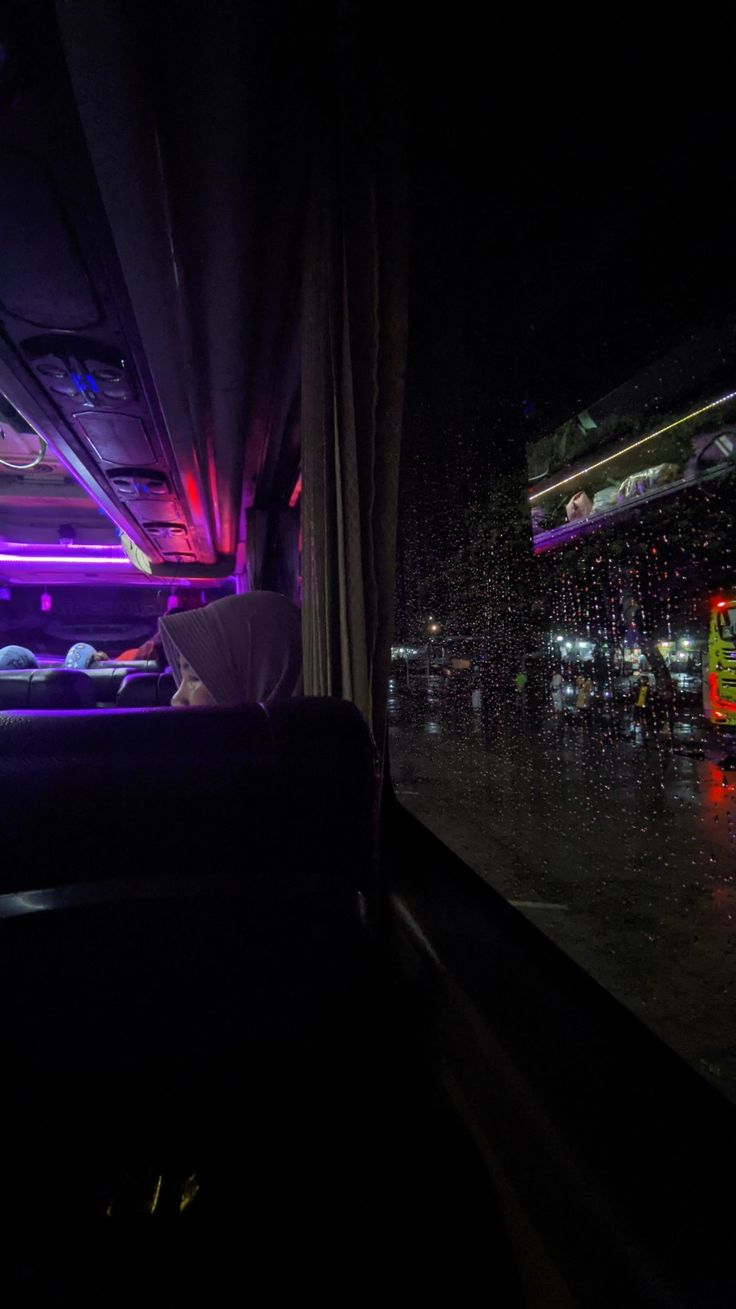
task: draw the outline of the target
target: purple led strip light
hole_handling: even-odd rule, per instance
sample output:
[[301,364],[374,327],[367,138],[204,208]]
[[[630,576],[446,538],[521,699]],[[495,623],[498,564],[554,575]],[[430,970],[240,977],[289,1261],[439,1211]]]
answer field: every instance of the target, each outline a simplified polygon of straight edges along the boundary
[[[106,552],[111,554],[124,556],[124,552],[121,546],[114,544],[88,544],[73,543],[66,545],[60,546],[58,550],[59,558],[78,552]],[[40,543],[1,541],[0,547],[3,551],[8,550],[20,553],[31,553],[35,551],[47,551],[52,547],[46,543]]]
[[54,555],[23,555],[0,553],[0,563],[30,563],[53,564],[73,564],[77,566],[118,565],[130,566],[128,560],[124,557],[84,556],[77,555],[71,558]]
[[129,565],[129,561],[121,546],[96,544],[84,545],[73,544],[59,548],[55,553],[50,553],[51,547],[47,545],[11,542],[6,542],[0,548],[0,563],[71,564],[76,566],[107,565]]

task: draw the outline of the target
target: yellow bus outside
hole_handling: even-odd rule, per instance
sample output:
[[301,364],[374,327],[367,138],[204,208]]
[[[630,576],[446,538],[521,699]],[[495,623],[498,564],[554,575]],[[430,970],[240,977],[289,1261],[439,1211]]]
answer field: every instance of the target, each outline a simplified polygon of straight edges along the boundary
[[713,601],[711,608],[708,645],[703,657],[708,666],[704,669],[703,686],[704,713],[708,721],[717,726],[736,728],[736,599],[719,598]]

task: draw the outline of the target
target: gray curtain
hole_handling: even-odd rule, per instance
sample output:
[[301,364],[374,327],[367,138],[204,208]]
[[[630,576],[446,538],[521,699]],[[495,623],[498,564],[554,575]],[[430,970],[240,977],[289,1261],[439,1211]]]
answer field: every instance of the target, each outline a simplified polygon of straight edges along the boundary
[[340,47],[336,96],[315,125],[309,210],[307,220],[302,342],[303,612],[305,687],[308,694],[340,696],[354,701],[369,722],[379,747],[383,743],[394,606],[399,457],[407,341],[408,207],[401,114],[384,68],[357,68],[347,40]]

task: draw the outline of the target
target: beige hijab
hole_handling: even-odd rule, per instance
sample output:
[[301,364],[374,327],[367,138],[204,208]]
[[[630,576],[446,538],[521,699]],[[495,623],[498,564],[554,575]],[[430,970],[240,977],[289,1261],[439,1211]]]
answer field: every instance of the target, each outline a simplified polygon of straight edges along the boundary
[[159,625],[165,651],[178,686],[181,680],[180,657],[188,662],[218,705],[229,706],[252,702],[266,703],[302,694],[302,655],[299,611],[282,595],[269,592],[254,593],[225,597],[200,609],[171,614],[161,618]]

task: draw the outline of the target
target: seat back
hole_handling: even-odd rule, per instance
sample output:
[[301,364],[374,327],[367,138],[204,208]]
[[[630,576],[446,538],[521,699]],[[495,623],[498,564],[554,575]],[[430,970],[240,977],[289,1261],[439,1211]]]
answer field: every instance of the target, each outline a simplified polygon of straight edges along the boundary
[[126,673],[118,687],[116,703],[119,708],[146,708],[169,705],[176,688],[175,679],[171,673],[146,672],[142,673]]
[[216,873],[252,880],[254,885],[302,887],[308,878],[337,881],[356,889],[369,890],[372,878],[374,775],[372,744],[364,722],[353,706],[343,702],[303,699],[266,709],[258,704],[235,710],[102,710],[79,714],[0,714],[0,790],[4,811],[14,815],[4,832],[0,893],[83,882],[165,874],[196,877]]
[[128,672],[127,667],[111,664],[101,665],[84,670],[92,685],[95,703],[99,705],[113,705],[116,701],[119,690]]
[[[42,1252],[61,1229],[85,1264],[100,1251],[100,1226],[110,1214],[123,1243],[114,1248],[115,1278],[135,1239],[151,1167],[161,1172],[174,1204],[162,1221],[179,1223],[181,1178],[196,1177],[203,1194],[192,1210],[197,1228],[181,1225],[183,1246],[234,1218],[262,1209],[262,1230],[300,1240],[308,1209],[321,1239],[327,1203],[350,1217],[348,1227],[362,1243],[363,1211],[352,1199],[373,1158],[365,1127],[373,1099],[373,953],[359,892],[371,889],[373,755],[367,728],[352,705],[295,700],[277,709],[99,709],[84,713],[0,713],[0,807],[5,815],[0,866],[0,986],[16,999],[5,1008],[0,1114],[14,1126],[0,1150],[8,1203],[1,1210],[7,1235],[11,1218],[22,1232],[37,1233]],[[107,1303],[104,1288],[93,1303]]]
[[[170,674],[161,674],[152,661],[141,661],[137,664],[120,664],[113,661],[82,670],[73,670],[58,666],[16,670],[8,669],[0,670],[0,710],[33,709],[75,709],[120,703],[129,707],[150,707],[169,704],[176,686]],[[121,702],[119,696],[126,679],[149,678],[148,683],[126,691]]]
[[29,710],[84,709],[95,705],[95,694],[93,686],[86,673],[76,670],[57,668],[0,670],[0,710]]

